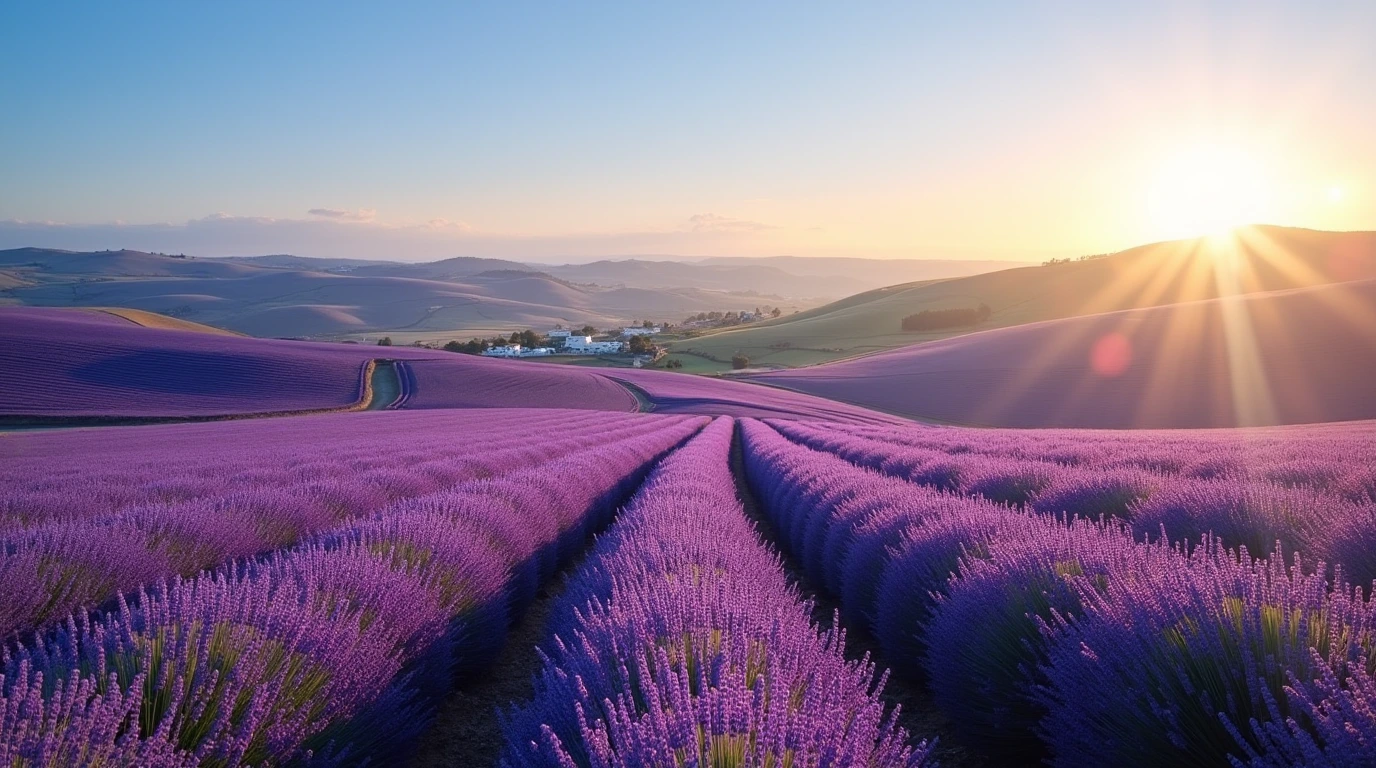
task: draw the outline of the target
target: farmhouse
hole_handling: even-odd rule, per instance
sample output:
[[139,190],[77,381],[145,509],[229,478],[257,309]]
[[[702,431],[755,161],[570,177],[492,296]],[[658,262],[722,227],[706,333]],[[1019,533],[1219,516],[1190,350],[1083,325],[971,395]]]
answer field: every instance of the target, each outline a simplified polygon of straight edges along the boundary
[[642,336],[654,335],[661,332],[661,328],[657,327],[650,328],[642,327],[624,327],[621,334],[623,337]]
[[624,346],[622,342],[616,341],[593,341],[591,336],[569,336],[564,347],[565,352],[576,354],[610,354],[619,353]]
[[554,348],[547,347],[525,348],[518,344],[506,346],[495,346],[483,351],[481,355],[492,357],[525,357],[548,356],[555,352]]
[[571,333],[568,329],[556,329],[548,332],[547,336],[551,339],[566,339],[570,337]]

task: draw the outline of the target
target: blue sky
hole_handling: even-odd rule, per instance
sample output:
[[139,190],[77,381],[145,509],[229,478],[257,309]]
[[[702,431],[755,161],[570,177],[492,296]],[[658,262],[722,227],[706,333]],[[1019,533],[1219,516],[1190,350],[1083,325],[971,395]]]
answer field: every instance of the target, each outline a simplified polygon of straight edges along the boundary
[[[1188,185],[1204,200],[1233,196],[1234,187],[1265,187],[1266,196],[1212,213],[1322,228],[1376,228],[1376,3],[1179,3],[1124,10],[1111,3],[908,3],[884,4],[406,4],[11,3],[0,19],[0,244],[161,248],[208,254],[279,251],[414,258],[486,254],[551,259],[623,253],[977,256],[1094,252],[1190,233],[1200,201],[1171,192]],[[1177,159],[1220,155],[1243,158],[1200,178]]]

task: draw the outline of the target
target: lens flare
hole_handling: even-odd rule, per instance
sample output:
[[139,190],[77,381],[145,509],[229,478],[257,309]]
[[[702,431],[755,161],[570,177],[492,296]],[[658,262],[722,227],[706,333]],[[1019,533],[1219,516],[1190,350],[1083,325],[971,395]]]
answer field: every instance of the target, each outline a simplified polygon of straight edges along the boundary
[[1101,337],[1094,343],[1090,355],[1091,368],[1099,377],[1114,378],[1121,375],[1131,363],[1133,357],[1131,344],[1127,337],[1120,333],[1112,332]]

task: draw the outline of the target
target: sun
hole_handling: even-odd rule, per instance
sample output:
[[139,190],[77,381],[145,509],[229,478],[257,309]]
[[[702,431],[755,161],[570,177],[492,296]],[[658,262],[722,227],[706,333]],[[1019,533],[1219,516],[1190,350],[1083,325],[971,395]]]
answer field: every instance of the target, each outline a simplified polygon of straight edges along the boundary
[[1199,143],[1165,154],[1151,167],[1152,180],[1148,186],[1147,209],[1151,227],[1163,240],[1221,234],[1247,224],[1264,222],[1272,217],[1275,194],[1274,184],[1266,165],[1259,156],[1239,145],[1223,143]]

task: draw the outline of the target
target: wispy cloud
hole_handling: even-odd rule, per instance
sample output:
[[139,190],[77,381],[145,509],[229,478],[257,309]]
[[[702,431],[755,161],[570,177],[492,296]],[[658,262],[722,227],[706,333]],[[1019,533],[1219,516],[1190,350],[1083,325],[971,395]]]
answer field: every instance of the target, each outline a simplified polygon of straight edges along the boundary
[[467,222],[451,220],[446,218],[436,218],[428,221],[422,226],[427,229],[434,230],[448,231],[458,233],[470,233],[473,229]]
[[351,210],[324,208],[311,208],[307,213],[312,216],[340,221],[355,222],[371,222],[375,220],[377,213],[375,209],[365,209]]
[[725,216],[713,213],[700,213],[689,217],[688,222],[689,231],[697,233],[750,234],[779,228],[770,224]]

